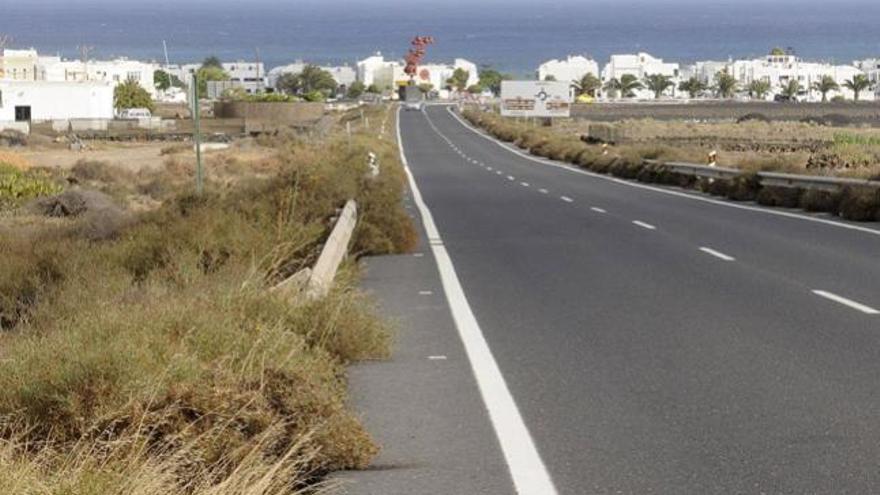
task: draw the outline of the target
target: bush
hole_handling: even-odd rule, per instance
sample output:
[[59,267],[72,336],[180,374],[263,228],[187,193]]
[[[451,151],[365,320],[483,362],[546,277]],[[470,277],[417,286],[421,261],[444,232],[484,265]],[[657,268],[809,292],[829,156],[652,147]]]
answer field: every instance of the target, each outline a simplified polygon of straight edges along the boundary
[[60,192],[62,187],[53,180],[46,171],[34,170],[23,171],[10,165],[0,163],[0,209],[18,206],[27,200]]
[[802,196],[805,191],[799,188],[785,187],[779,187],[769,186],[761,189],[757,197],[757,202],[762,205],[766,206],[792,208],[796,208],[800,206]]
[[[356,289],[357,269],[351,264],[344,266],[329,297],[314,302],[294,301],[267,293],[266,289],[314,260],[338,207],[351,197],[359,201],[360,221],[353,242],[355,254],[401,252],[412,246],[416,236],[401,203],[404,181],[392,143],[358,134],[350,146],[339,134],[316,143],[278,142],[284,171],[271,179],[255,179],[200,195],[177,196],[156,210],[142,214],[112,239],[92,240],[77,234],[75,218],[30,236],[0,236],[0,327],[16,330],[3,336],[3,358],[0,362],[0,493],[15,476],[53,489],[50,493],[78,493],[82,485],[98,493],[142,493],[114,487],[128,479],[119,473],[143,473],[158,465],[168,472],[154,493],[206,493],[219,482],[242,475],[241,466],[258,471],[278,466],[277,494],[286,493],[335,470],[365,468],[378,449],[346,403],[345,365],[351,361],[388,357],[392,334],[365,295]],[[366,150],[377,152],[383,171],[377,179],[367,179]],[[100,176],[101,166],[81,165],[78,173],[85,177]],[[69,451],[84,457],[70,460]]]
[[846,187],[842,192],[839,207],[839,212],[840,216],[846,219],[856,221],[871,221],[880,220],[880,189],[876,188],[860,187]]
[[816,212],[827,212],[837,214],[841,198],[840,193],[834,193],[826,191],[816,190],[806,190],[801,197],[800,206],[807,211]]
[[760,180],[756,173],[746,173],[727,182],[727,191],[725,195],[730,199],[736,201],[754,201],[759,197],[761,189]]

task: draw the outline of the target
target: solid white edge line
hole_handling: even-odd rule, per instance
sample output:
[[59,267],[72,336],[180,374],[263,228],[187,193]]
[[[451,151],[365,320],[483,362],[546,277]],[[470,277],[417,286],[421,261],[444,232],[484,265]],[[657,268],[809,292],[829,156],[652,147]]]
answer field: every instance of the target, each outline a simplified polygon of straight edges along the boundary
[[637,220],[631,222],[633,223],[633,224],[640,227],[650,230],[656,230],[656,226]]
[[530,161],[562,169],[570,172],[584,175],[608,181],[618,184],[688,199],[736,209],[751,211],[817,223],[880,236],[880,230],[800,214],[735,203],[704,197],[697,195],[634,182],[577,168],[571,165],[535,157],[528,154],[479,131],[456,114],[450,108],[446,110],[463,126],[468,130],[510,152]]
[[869,315],[875,315],[880,314],[880,310],[875,309],[866,305],[857,302],[824,290],[812,290],[813,293],[819,296],[841,304]]
[[725,254],[713,249],[706,247],[700,247],[699,250],[705,253],[725,261],[735,261],[735,258]]
[[[444,245],[432,245],[431,250],[435,259],[450,309],[491,421],[509,469],[517,493],[523,495],[556,495],[557,491],[531,437],[517,406],[469,304],[450,257]],[[425,203],[406,159],[400,128],[400,110],[398,107],[397,124],[397,135],[400,158],[429,239],[441,240],[440,234],[434,222],[431,212]]]

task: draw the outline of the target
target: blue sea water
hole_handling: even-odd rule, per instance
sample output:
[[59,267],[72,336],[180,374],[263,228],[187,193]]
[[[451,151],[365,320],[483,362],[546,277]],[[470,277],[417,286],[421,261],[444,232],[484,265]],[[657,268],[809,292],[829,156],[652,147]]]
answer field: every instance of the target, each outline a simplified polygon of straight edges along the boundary
[[406,1],[398,0],[240,0],[0,0],[0,33],[12,36],[14,47],[36,47],[42,51],[76,58],[79,45],[95,46],[94,57],[128,56],[133,58],[163,60],[162,40],[167,40],[171,63],[197,61],[214,54],[225,60],[260,57],[270,67],[301,60],[319,63],[351,63],[378,50],[391,57],[402,57],[413,35],[433,35],[437,43],[429,48],[428,60],[448,60],[459,56],[518,75],[531,75],[540,61],[572,54],[589,54],[603,64],[612,53],[646,51],[669,60],[685,62],[762,55],[774,46],[793,47],[802,57],[844,63],[860,58],[880,56],[880,0],[796,1],[630,0],[557,1],[491,0]]

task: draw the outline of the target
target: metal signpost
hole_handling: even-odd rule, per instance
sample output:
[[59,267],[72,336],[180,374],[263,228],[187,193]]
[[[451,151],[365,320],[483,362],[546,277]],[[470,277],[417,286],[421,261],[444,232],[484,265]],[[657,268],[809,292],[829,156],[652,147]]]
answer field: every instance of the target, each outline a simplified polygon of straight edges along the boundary
[[201,195],[203,190],[203,172],[201,150],[200,114],[200,106],[198,90],[198,77],[197,73],[193,73],[192,86],[192,114],[194,125],[194,139],[197,163],[196,184],[196,188],[197,194]]
[[573,92],[569,83],[553,81],[502,81],[501,88],[501,115],[507,117],[546,118],[561,117],[570,117],[570,112],[573,99]]

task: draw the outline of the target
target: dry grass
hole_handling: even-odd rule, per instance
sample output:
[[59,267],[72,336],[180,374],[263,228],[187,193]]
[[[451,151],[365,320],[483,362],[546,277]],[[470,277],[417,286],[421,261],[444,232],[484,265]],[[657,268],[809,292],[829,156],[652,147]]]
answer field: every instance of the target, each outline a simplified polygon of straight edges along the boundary
[[[337,209],[349,198],[358,200],[362,216],[352,244],[358,254],[404,252],[414,243],[414,231],[401,205],[403,178],[391,143],[363,131],[350,144],[335,133],[321,141],[281,140],[274,143],[278,156],[259,173],[246,178],[241,164],[224,164],[242,173],[233,183],[212,178],[201,198],[180,190],[191,183],[192,171],[181,160],[158,176],[168,184],[167,200],[113,236],[98,242],[82,237],[79,218],[48,222],[29,229],[5,227],[0,248],[0,416],[0,493],[97,495],[106,493],[235,494],[292,494],[333,470],[365,468],[378,449],[346,403],[345,365],[355,360],[386,358],[390,353],[391,333],[369,300],[356,288],[357,266],[345,266],[331,295],[319,301],[294,303],[266,293],[269,286],[313,262]],[[94,162],[82,162],[72,172],[85,182],[130,188],[143,177]],[[367,179],[366,150],[378,152],[383,168],[379,179]]]
[[[627,179],[697,188],[714,195],[724,196],[736,201],[756,201],[769,206],[802,207],[811,211],[826,211],[850,220],[861,221],[880,221],[880,191],[876,188],[846,188],[836,195],[813,193],[807,194],[800,190],[779,188],[762,188],[755,174],[762,171],[775,171],[793,173],[816,173],[822,169],[805,168],[811,156],[805,152],[765,153],[751,151],[720,154],[718,164],[743,169],[743,176],[731,181],[700,181],[671,172],[662,162],[683,161],[693,163],[704,163],[700,156],[705,157],[711,148],[701,149],[690,146],[669,145],[659,138],[657,143],[637,142],[609,147],[607,151],[598,145],[582,142],[579,134],[572,131],[572,123],[547,128],[503,118],[493,113],[466,110],[463,115],[474,124],[482,127],[499,139],[510,142],[536,155],[572,163],[598,173],[605,173]],[[742,124],[704,124],[725,129],[729,126],[742,126],[746,135],[763,131],[770,132],[770,126],[779,126],[787,132],[816,127],[809,124],[771,124],[760,122],[746,122]],[[847,169],[839,175],[869,177],[880,174],[880,165],[873,165]],[[865,136],[843,144],[838,133],[836,146],[863,147],[877,146],[880,157],[880,147],[865,130]],[[693,132],[699,124],[662,124],[652,121],[643,125],[668,130],[681,126]],[[645,165],[645,159],[661,161],[660,165]]]

